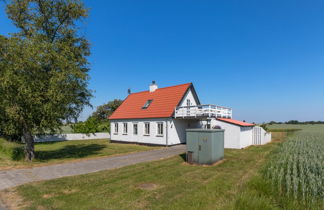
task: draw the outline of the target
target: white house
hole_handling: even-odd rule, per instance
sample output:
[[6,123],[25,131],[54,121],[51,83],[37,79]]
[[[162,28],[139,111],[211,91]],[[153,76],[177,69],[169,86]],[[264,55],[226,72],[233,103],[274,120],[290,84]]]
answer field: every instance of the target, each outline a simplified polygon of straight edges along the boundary
[[[218,125],[225,129],[225,147],[234,148],[241,148],[252,144],[252,134],[247,134],[250,132],[245,132],[246,126],[239,128],[241,138],[232,138],[232,135],[238,135],[231,132],[235,130],[229,127],[226,132],[226,126],[220,123],[224,122],[216,119],[232,119],[232,109],[215,105],[201,105],[197,94],[192,83],[185,84],[162,88],[158,88],[154,80],[147,91],[140,92],[129,94],[119,107],[109,118],[111,125],[111,142],[121,142],[145,144],[164,145],[169,146],[184,143],[186,142],[186,129],[191,128],[204,128],[208,129],[213,126]],[[242,142],[237,143],[227,142],[227,138],[230,142],[234,139]]]

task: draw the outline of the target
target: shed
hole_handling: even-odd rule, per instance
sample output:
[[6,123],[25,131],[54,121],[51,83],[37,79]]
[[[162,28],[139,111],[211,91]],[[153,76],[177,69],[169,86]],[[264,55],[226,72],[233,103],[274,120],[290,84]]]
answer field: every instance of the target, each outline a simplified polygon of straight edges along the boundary
[[226,148],[239,149],[244,148],[248,146],[253,145],[253,128],[255,124],[248,123],[236,120],[224,118],[217,118],[211,120],[211,127],[218,126],[222,129],[224,129],[225,130],[224,135],[224,147]]

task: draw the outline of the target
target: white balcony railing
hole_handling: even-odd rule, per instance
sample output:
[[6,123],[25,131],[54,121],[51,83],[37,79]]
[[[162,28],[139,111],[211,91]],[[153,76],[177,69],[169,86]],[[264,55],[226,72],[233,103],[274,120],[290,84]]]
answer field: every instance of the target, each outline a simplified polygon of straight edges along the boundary
[[195,106],[186,106],[176,107],[175,112],[175,118],[197,118],[208,117],[227,118],[232,118],[232,110],[233,109],[215,105],[199,105]]

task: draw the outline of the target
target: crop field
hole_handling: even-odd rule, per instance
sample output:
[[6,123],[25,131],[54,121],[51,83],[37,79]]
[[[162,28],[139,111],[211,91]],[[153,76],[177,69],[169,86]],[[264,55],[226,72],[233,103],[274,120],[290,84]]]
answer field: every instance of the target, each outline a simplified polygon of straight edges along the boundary
[[301,130],[305,132],[324,132],[324,124],[313,124],[315,125],[309,124],[305,125],[301,124],[273,124],[268,126],[268,127],[270,130],[277,129],[296,129]]
[[311,134],[303,132],[296,135],[283,143],[275,157],[270,163],[267,171],[267,175],[278,188],[278,190],[292,196],[296,199],[299,198],[304,200],[308,197],[324,197],[323,187],[323,183],[324,165],[323,167],[324,157],[323,155],[324,147],[323,141],[324,137],[324,133],[320,134]]
[[[324,148],[324,125],[279,125],[285,129],[301,129],[282,143],[282,145],[275,151],[264,172],[267,179],[271,180],[272,186],[274,188],[281,194],[285,194],[289,198],[295,199],[305,203],[323,202],[324,194],[324,158],[323,154]],[[276,125],[275,127],[280,127]]]

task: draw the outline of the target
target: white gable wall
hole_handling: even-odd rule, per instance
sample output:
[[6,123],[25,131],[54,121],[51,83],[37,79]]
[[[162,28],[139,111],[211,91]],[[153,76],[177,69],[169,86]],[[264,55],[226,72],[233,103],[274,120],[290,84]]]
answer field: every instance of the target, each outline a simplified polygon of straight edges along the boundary
[[191,100],[190,101],[190,105],[193,106],[199,105],[198,104],[198,102],[194,96],[194,94],[193,94],[191,89],[189,89],[185,95],[183,99],[180,103],[180,106],[187,106],[187,99]]

